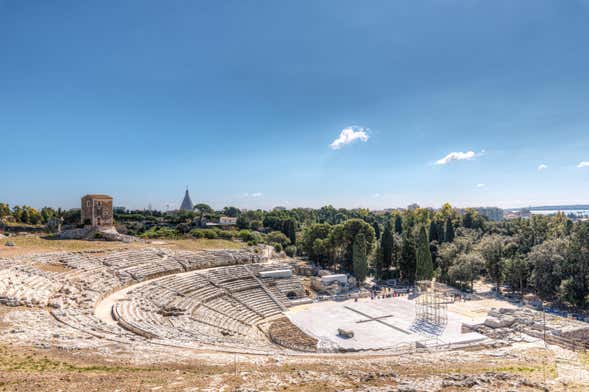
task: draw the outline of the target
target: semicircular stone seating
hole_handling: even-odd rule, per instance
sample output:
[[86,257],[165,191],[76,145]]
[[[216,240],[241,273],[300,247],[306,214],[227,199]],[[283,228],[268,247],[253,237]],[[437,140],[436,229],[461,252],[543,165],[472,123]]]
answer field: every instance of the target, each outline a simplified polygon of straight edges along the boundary
[[[302,287],[297,279],[262,279],[256,274],[260,266],[248,265],[222,267],[170,276],[149,282],[129,291],[125,297],[113,305],[113,314],[118,323],[124,328],[143,337],[154,339],[193,341],[210,344],[253,348],[270,347],[271,343],[257,327],[259,322],[280,314],[289,305],[286,293],[294,289],[300,291]],[[288,281],[277,285],[275,281]]]
[[[278,315],[289,306],[292,292],[305,293],[297,277],[292,275],[275,279],[260,275],[261,271],[290,268],[285,265],[265,264],[259,255],[245,250],[177,251],[160,248],[45,253],[41,255],[22,256],[17,259],[0,259],[0,303],[15,306],[19,305],[48,307],[56,320],[80,332],[98,338],[131,344],[139,339],[147,342],[190,347],[221,346],[229,350],[246,350],[250,352],[270,352],[278,349],[257,326],[261,322]],[[122,299],[116,301],[112,307],[113,322],[107,322],[95,315],[95,308],[102,299],[125,287],[130,287]],[[41,264],[59,268],[39,268]]]

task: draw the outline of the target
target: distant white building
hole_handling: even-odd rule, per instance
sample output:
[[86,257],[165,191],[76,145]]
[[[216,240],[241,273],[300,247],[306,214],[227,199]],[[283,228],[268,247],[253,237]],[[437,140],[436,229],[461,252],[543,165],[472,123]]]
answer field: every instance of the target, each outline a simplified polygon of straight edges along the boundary
[[237,218],[235,217],[230,217],[222,216],[221,218],[220,216],[219,223],[221,225],[236,225],[237,221]]
[[327,275],[320,278],[321,283],[325,285],[331,284],[332,282],[336,281],[342,284],[346,285],[348,282],[347,275],[343,274],[333,274],[331,275]]

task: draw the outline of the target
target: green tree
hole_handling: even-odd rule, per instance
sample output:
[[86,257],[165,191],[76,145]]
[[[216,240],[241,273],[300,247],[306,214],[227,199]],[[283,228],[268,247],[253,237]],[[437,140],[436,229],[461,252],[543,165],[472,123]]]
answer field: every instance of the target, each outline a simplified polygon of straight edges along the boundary
[[544,299],[553,299],[559,289],[563,275],[563,270],[568,256],[567,252],[570,246],[569,240],[563,239],[548,240],[538,245],[534,246],[528,256],[528,260],[534,268],[532,275],[532,280],[535,288],[539,296]]
[[399,261],[400,277],[403,281],[414,282],[415,278],[416,262],[416,255],[414,238],[405,231],[402,235],[402,241],[401,256]]
[[478,246],[479,251],[485,262],[486,271],[490,278],[495,284],[497,292],[498,292],[504,276],[503,271],[505,244],[505,237],[493,234],[491,235],[487,235],[482,238]]
[[239,229],[249,229],[250,227],[250,221],[244,213],[237,218],[236,225]]
[[483,262],[479,254],[472,252],[474,253],[460,254],[454,264],[450,267],[448,272],[450,280],[459,283],[461,287],[469,286],[472,291],[473,287],[473,282],[479,277]]
[[429,228],[429,238],[430,242],[431,242],[435,241],[439,243],[443,242],[444,238],[443,233],[443,229],[441,228],[442,224],[439,222],[435,220],[431,220]]
[[446,242],[450,242],[454,241],[455,236],[455,232],[453,222],[452,224],[452,219],[448,217],[445,222],[445,234],[444,241]]
[[505,278],[505,282],[511,287],[512,291],[519,291],[523,295],[528,284],[529,279],[530,275],[530,266],[527,260],[524,257],[516,256],[505,260],[504,268]]
[[380,244],[381,256],[382,256],[381,263],[382,267],[384,271],[388,271],[392,267],[393,261],[394,244],[393,229],[391,224],[389,220],[386,224],[383,232],[381,238]]
[[403,230],[403,223],[402,218],[400,215],[396,215],[394,221],[394,225],[395,231],[397,234],[401,234]]
[[570,246],[567,259],[565,262],[562,270],[563,274],[563,280],[560,285],[558,296],[560,300],[568,305],[581,308],[585,307],[589,301],[589,225],[586,223],[579,223],[570,237]]
[[474,209],[468,208],[465,211],[464,215],[462,217],[462,226],[466,228],[474,228],[475,224],[475,220],[477,215],[477,213]]
[[4,203],[0,203],[0,219],[10,216],[11,214],[10,208],[8,204]]
[[433,273],[433,265],[431,253],[426,231],[422,224],[418,232],[416,250],[416,271],[415,275],[417,280],[431,280]]
[[240,215],[240,211],[239,209],[235,207],[230,206],[228,207],[224,207],[223,211],[223,215],[225,216],[232,217],[239,217]]
[[214,210],[208,205],[203,203],[199,203],[194,206],[193,209],[199,213],[199,225],[202,226],[203,224],[203,220],[205,216],[214,212]]
[[378,281],[384,279],[383,266],[383,258],[381,245],[377,245],[377,247],[372,260],[372,266],[374,270],[375,277],[375,281]]
[[23,208],[22,208],[19,206],[14,206],[11,214],[15,221],[18,222],[22,222],[23,218]]
[[449,268],[454,265],[456,260],[461,253],[456,243],[444,243],[440,245],[438,252],[438,263],[440,270],[440,279],[444,282],[449,282]]
[[27,206],[23,206],[21,210],[22,211],[20,215],[21,216],[20,221],[22,223],[29,224],[30,222],[30,212],[28,207]]
[[266,238],[267,242],[272,245],[276,244],[280,244],[282,248],[284,248],[289,245],[291,244],[291,243],[288,237],[283,233],[279,231],[273,231],[268,234]]
[[[348,271],[352,270],[352,263],[353,243],[358,233],[363,233],[366,245],[367,254],[370,254],[374,248],[375,242],[375,235],[373,227],[362,219],[350,219],[341,224],[342,232],[341,230],[341,236],[337,235],[340,234],[339,230],[335,232],[333,237],[334,241],[332,243],[335,248],[340,247],[343,251],[343,258],[342,267]],[[334,229],[338,227],[340,225],[336,225]]]
[[46,224],[52,217],[57,216],[57,210],[56,212],[53,208],[47,207],[43,207],[40,212],[42,220],[42,222]]
[[375,233],[375,237],[377,241],[381,238],[381,232],[380,227],[377,221],[373,221],[372,223],[372,227],[373,227]]
[[367,276],[368,271],[367,252],[367,244],[365,236],[363,232],[359,232],[355,237],[353,243],[353,272],[355,276],[359,283],[363,283]]
[[289,218],[285,220],[284,219],[282,226],[282,231],[289,239],[291,244],[295,245],[296,243],[296,223],[294,219],[290,218]]
[[328,262],[329,256],[328,238],[333,228],[330,224],[313,224],[304,228],[302,235],[302,250],[309,258],[311,260],[324,265]]

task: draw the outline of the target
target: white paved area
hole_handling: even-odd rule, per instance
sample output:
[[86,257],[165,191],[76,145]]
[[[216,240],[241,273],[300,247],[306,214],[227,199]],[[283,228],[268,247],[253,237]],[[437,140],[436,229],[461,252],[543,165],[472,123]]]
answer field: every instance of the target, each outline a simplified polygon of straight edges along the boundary
[[[455,344],[485,340],[484,336],[477,333],[461,333],[462,316],[448,312],[448,321],[444,330],[438,330],[426,328],[415,323],[415,302],[404,297],[380,299],[361,299],[357,302],[350,300],[339,302],[328,301],[295,307],[290,309],[286,314],[291,321],[308,334],[319,339],[319,349],[329,351],[340,349],[349,350],[376,350],[400,348],[416,342],[421,342],[429,345],[444,344]],[[354,337],[347,339],[338,336],[338,328],[354,331]]]

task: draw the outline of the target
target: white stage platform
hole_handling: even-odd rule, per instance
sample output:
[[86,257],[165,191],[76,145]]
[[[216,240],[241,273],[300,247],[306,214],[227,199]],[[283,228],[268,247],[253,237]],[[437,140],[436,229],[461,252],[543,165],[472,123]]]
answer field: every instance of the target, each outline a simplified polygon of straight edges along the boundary
[[[461,333],[463,317],[448,311],[447,316],[447,324],[443,330],[430,325],[423,325],[415,322],[415,302],[404,297],[380,299],[360,299],[356,303],[353,299],[341,302],[329,301],[298,306],[291,309],[285,314],[293,323],[306,333],[319,339],[319,351],[330,351],[393,350],[409,346],[416,343],[430,346],[466,344],[485,340],[486,336],[476,333]],[[346,339],[338,336],[338,328],[354,331],[354,337]]]

